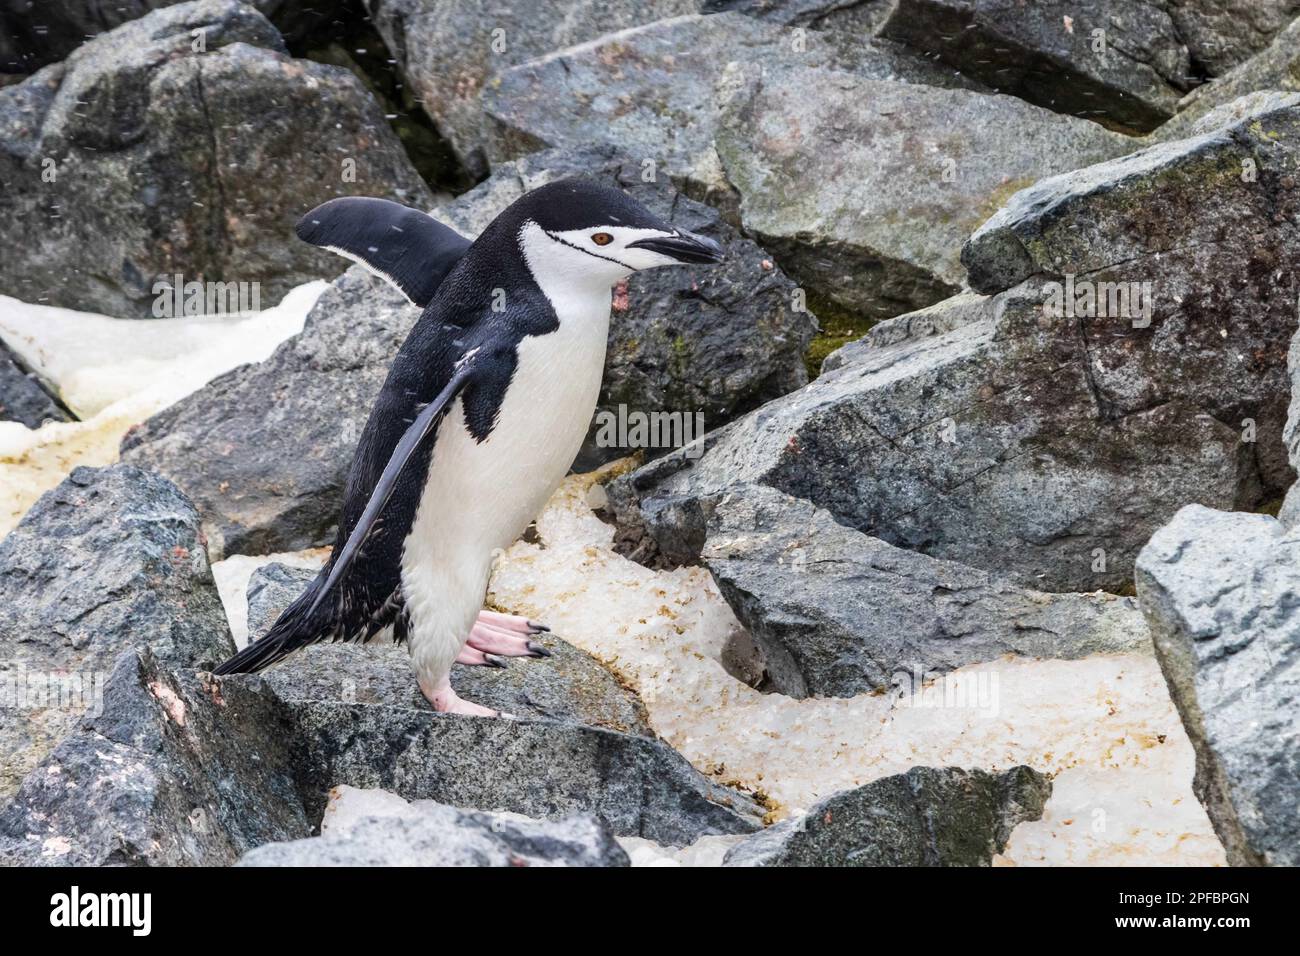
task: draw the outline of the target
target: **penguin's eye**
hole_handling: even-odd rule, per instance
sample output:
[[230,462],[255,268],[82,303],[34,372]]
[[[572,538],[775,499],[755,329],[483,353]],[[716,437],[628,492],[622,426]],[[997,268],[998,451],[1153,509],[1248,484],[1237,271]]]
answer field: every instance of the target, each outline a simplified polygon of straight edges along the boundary
[[603,232],[599,232],[591,235],[591,239],[597,246],[604,246],[613,241],[613,236],[608,233]]

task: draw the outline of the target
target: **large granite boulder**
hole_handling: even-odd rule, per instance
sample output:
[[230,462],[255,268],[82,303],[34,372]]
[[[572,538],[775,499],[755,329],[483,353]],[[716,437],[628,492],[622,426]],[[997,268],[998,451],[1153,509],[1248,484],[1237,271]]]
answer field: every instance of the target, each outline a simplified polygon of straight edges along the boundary
[[433,866],[474,867],[571,866],[584,867],[629,866],[629,858],[606,825],[590,815],[577,815],[554,821],[529,819],[515,814],[460,810],[430,801],[417,801],[401,813],[363,818],[344,828],[333,828],[317,837],[262,846],[246,855],[238,866]]
[[1133,141],[1087,121],[1053,113],[1010,97],[886,81],[821,69],[756,67],[729,71],[724,87],[716,146],[727,179],[739,194],[741,223],[804,288],[842,309],[877,320],[929,305],[957,292],[965,279],[958,253],[965,238],[1017,190],[1039,179],[1128,152]]
[[629,27],[697,11],[701,0],[537,0],[524,4],[502,4],[484,0],[365,0],[366,8],[409,85],[414,88],[423,107],[474,179],[482,179],[489,171],[485,148],[489,125],[482,113],[481,94],[495,82],[496,75],[519,63]]
[[1154,140],[1165,141],[1200,131],[1213,120],[1208,118],[1214,111],[1223,109],[1253,93],[1278,92],[1300,92],[1300,56],[1297,45],[1300,41],[1300,18],[1277,35],[1275,39],[1257,54],[1218,78],[1194,90],[1180,105],[1178,114],[1153,134]]
[[[65,57],[79,46],[102,33],[139,18],[158,8],[175,5],[184,0],[0,0],[0,73],[29,73]],[[273,21],[279,31],[291,42],[305,40],[347,14],[348,0],[246,0]]]
[[814,805],[804,816],[781,823],[737,844],[726,854],[724,866],[866,867],[885,866],[990,866],[994,855],[1003,852],[1016,824],[1040,819],[1052,788],[1049,779],[1025,765],[998,774],[954,768],[915,767],[905,773],[882,778],[858,788],[836,794]]
[[705,537],[700,501],[737,484],[763,484],[813,502],[847,525],[903,547],[1008,575],[1018,584],[1050,591],[1124,588],[1141,544],[1183,504],[1251,509],[1276,500],[1293,480],[1281,436],[1289,390],[1285,355],[1296,324],[1297,206],[1294,185],[1300,158],[1300,96],[1250,116],[1220,130],[1044,181],[1018,194],[972,237],[962,256],[983,302],[954,298],[954,320],[922,323],[943,334],[912,334],[900,323],[894,343],[862,349],[806,387],[708,436],[698,458],[675,452],[624,479],[614,498],[629,534],[646,532],[671,557],[690,559]]
[[1039,0],[1027,4],[1019,0],[899,0],[881,30],[882,34],[928,53],[1002,91],[1056,111],[1105,120],[1132,130],[1150,130],[1173,115],[1180,97],[1197,82],[1188,48],[1166,4],[1147,0]]
[[[502,72],[482,93],[483,107],[496,126],[487,148],[492,165],[546,146],[574,148],[592,143],[609,143],[678,184],[688,195],[724,207],[732,202],[713,142],[718,115],[717,83],[731,63],[769,68],[816,67],[846,70],[864,78],[925,83],[937,86],[973,86],[958,74],[881,40],[846,40],[834,34],[789,29],[738,14],[724,13],[711,16],[684,16],[610,34],[580,46],[560,50]],[[805,89],[804,107],[821,96],[809,98]]]
[[[420,312],[385,284],[356,268],[334,283],[309,314],[302,334],[281,346],[268,361],[231,371],[148,421],[124,440],[123,458],[152,467],[178,482],[199,505],[214,555],[284,551],[331,543],[347,470],[362,428],[392,359]],[[438,216],[471,236],[521,193],[563,175],[588,174],[623,187],[676,225],[713,236],[725,245],[728,259],[722,266],[676,267],[634,275],[616,296],[600,408],[578,465],[585,468],[628,453],[617,431],[600,427],[610,417],[672,412],[693,429],[699,412],[707,427],[729,419],[806,382],[802,354],[814,330],[814,316],[796,308],[793,285],[756,245],[722,222],[713,210],[683,198],[665,182],[642,182],[635,165],[602,148],[571,153],[549,152],[503,167],[486,183],[437,212]],[[651,446],[651,456],[669,450]]]
[[6,704],[0,724],[0,798],[12,794],[23,777],[85,713],[101,707],[107,673],[122,651],[147,645],[160,660],[187,665],[216,661],[233,652],[233,645],[203,545],[199,519],[194,507],[168,480],[131,466],[118,465],[100,469],[78,468],[60,486],[42,496],[0,546],[0,680],[7,684]]
[[1194,70],[1202,70],[1210,76],[1218,77],[1265,49],[1273,38],[1300,14],[1300,0],[1171,0],[1167,8],[1179,35],[1188,46]]
[[[654,736],[641,700],[600,662],[554,635],[539,635],[552,657],[510,659],[506,668],[454,665],[452,678],[461,696],[511,715],[550,718],[644,736]],[[395,705],[421,710],[430,709],[414,681],[407,649],[385,641],[369,645],[323,644],[304,649],[263,674],[282,699],[299,701],[328,700]],[[250,637],[260,637],[314,576],[313,571],[272,564],[255,570],[248,584],[248,616]]]
[[662,741],[559,721],[451,717],[399,705],[333,700],[283,700],[270,682],[249,674],[214,681],[210,675],[164,666],[147,648],[122,655],[104,689],[103,708],[70,733],[27,777],[0,815],[0,863],[28,865],[225,865],[263,844],[307,838],[322,819],[329,792],[337,786],[387,789],[408,800],[431,800],[465,809],[508,812],[556,821],[579,814],[594,816],[614,834],[645,837],[669,845],[688,845],[708,834],[744,834],[759,830],[761,811],[748,797],[708,780]]
[[263,683],[215,685],[208,676],[172,670],[147,649],[122,654],[105,686],[102,710],[70,733],[28,777],[0,815],[0,864],[32,866],[230,865],[256,845],[310,836],[315,821],[306,814],[291,754],[297,730],[287,721],[285,708]]
[[1134,600],[1106,594],[1048,594],[1007,584],[985,571],[900,549],[837,523],[826,511],[766,487],[737,487],[708,503],[708,535],[700,557],[734,611],[762,650],[772,689],[788,696],[853,696],[899,685],[912,686],[965,664],[993,660],[1008,654],[1067,659],[1147,648],[1150,640]]
[[339,195],[380,195],[418,204],[430,202],[428,190],[412,168],[377,104],[353,73],[287,56],[279,33],[258,11],[230,0],[198,0],[153,11],[79,47],[63,62],[47,67],[19,85],[0,89],[0,240],[7,252],[0,262],[0,290],[21,299],[127,317],[155,317],[162,283],[212,283],[209,311],[236,303],[271,305],[296,284],[341,271],[337,256],[297,240],[292,227],[305,210]]
[[1230,865],[1300,866],[1300,604],[1300,533],[1267,516],[1222,512],[1188,505],[1153,536],[1138,558],[1136,573],[1139,600],[1149,622],[1158,659],[1171,694],[1196,753],[1194,788],[1225,848]]
[[659,740],[554,720],[449,717],[402,706],[362,705],[336,701],[289,701],[295,727],[296,763],[318,788],[308,795],[311,816],[320,817],[328,787],[340,785],[391,790],[409,800],[429,799],[463,808],[508,811],[552,820],[577,813],[595,813],[618,835],[642,836],[667,845],[685,846],[704,835],[748,833],[759,828],[762,811],[747,796],[709,780],[668,745]]

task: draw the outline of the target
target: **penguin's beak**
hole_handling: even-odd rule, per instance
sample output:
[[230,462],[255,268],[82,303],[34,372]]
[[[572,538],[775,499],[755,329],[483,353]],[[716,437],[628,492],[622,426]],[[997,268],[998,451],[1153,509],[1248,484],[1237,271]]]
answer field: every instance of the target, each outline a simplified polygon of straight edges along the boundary
[[670,257],[681,263],[710,264],[721,262],[723,258],[723,248],[714,240],[688,232],[677,231],[672,236],[652,237],[635,241],[628,244],[627,248],[640,248]]

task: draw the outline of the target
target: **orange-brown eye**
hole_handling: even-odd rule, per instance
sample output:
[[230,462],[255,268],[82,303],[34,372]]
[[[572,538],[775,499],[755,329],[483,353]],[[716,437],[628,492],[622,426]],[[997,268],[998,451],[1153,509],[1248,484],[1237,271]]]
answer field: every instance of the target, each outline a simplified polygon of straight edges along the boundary
[[597,246],[604,246],[613,241],[612,235],[603,232],[599,232],[591,235],[591,239]]

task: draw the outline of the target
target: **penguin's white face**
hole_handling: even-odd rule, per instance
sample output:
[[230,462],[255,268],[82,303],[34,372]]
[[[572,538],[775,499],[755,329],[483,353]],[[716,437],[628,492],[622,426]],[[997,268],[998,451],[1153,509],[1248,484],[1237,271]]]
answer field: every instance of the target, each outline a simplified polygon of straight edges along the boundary
[[532,221],[527,221],[521,233],[521,249],[535,274],[542,269],[555,280],[612,285],[636,271],[663,266],[693,263],[716,263],[722,259],[722,248],[713,240],[680,230],[629,226],[613,223],[560,231],[549,231]]

